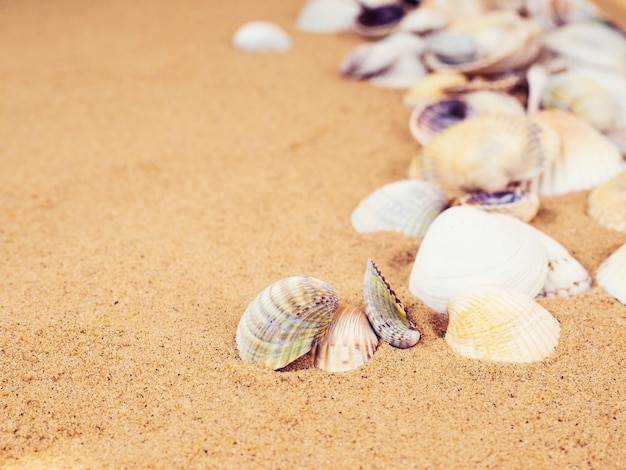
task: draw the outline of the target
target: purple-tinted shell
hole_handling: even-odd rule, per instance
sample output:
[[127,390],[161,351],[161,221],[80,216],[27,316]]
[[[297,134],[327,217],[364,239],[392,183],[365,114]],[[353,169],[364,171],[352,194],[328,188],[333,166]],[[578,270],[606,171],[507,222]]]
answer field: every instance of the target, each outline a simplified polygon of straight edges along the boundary
[[427,106],[419,116],[419,120],[435,132],[440,132],[457,123],[478,114],[464,101],[456,98],[442,99]]
[[466,200],[466,204],[481,205],[489,205],[491,206],[509,204],[516,202],[522,199],[526,193],[525,191],[509,190],[502,190],[504,191],[474,193]]
[[390,32],[393,27],[399,23],[404,16],[405,10],[399,5],[393,4],[391,5],[386,5],[374,8],[363,7],[361,12],[357,17],[355,21],[355,30],[360,34],[370,37],[384,36]]

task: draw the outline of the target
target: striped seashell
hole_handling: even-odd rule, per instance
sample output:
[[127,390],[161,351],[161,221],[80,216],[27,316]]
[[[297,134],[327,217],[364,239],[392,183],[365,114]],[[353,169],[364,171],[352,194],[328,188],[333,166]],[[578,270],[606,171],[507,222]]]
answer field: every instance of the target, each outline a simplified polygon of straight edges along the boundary
[[309,33],[334,33],[352,30],[354,22],[361,10],[357,1],[353,0],[311,0],[304,5],[296,20],[296,27],[301,31]]
[[245,361],[260,362],[276,370],[285,366],[310,351],[315,344],[324,338],[328,329],[333,313],[339,304],[339,297],[334,288],[325,282],[312,277],[294,276],[277,281],[260,292],[244,311],[236,332],[236,341],[240,357]]
[[626,304],[626,244],[624,244],[613,253],[605,260],[601,264],[596,273],[596,279],[598,284],[610,295],[614,297],[623,304]]
[[272,23],[264,21],[254,21],[245,24],[238,28],[233,37],[232,42],[234,47],[241,50],[249,52],[285,52],[292,48],[292,42],[291,38],[283,29]]
[[315,366],[328,372],[346,372],[357,368],[364,364],[372,358],[378,345],[378,338],[372,329],[364,312],[360,309],[351,305],[340,304],[335,311],[327,334],[324,339],[317,344],[312,352]]
[[419,340],[421,335],[413,323],[408,317],[405,309],[392,290],[373,261],[369,259],[367,263],[364,279],[364,294],[366,315],[375,332],[382,340],[395,347],[404,349],[414,346]]
[[507,189],[512,183],[526,179],[540,170],[545,155],[541,144],[541,128],[524,116],[497,114],[484,114],[463,121],[437,134],[423,150],[420,155],[420,164],[425,178],[438,186],[447,197],[452,198],[459,197],[467,193],[480,191],[493,192]]
[[596,222],[605,227],[614,230],[626,233],[626,170],[625,170],[608,181],[600,185],[590,192],[588,199],[588,213]]
[[445,313],[448,300],[461,290],[472,285],[487,284],[497,284],[514,288],[534,298],[540,292],[545,282],[548,268],[546,253],[539,239],[519,225],[525,225],[514,217],[495,213],[491,214],[468,206],[455,206],[446,210],[432,223],[423,240],[417,253],[409,281],[409,291],[438,313]]
[[390,183],[378,189],[361,201],[353,211],[350,219],[353,226],[357,232],[396,231],[412,237],[421,238],[432,222],[446,206],[446,200],[436,186],[426,181],[414,180],[403,180]]
[[558,321],[544,308],[533,300],[533,298],[512,288],[495,285],[480,285],[463,290],[450,299],[447,308],[449,319],[445,340],[458,354],[469,358],[496,361],[524,363],[542,360],[555,351],[560,334],[560,326]]
[[539,197],[535,194],[530,192],[518,189],[493,192],[480,192],[467,194],[458,199],[458,205],[467,205],[488,212],[492,212],[509,215],[517,218],[524,222],[528,222],[534,218],[538,211],[540,203]]

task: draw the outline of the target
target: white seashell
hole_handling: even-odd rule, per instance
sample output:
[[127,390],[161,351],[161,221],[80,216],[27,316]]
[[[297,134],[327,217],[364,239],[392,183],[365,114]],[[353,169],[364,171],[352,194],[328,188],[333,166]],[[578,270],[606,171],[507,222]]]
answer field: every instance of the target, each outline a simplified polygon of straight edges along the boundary
[[300,12],[296,21],[296,27],[301,31],[311,33],[334,33],[352,30],[354,22],[360,11],[360,7],[357,1],[353,0],[310,0],[303,8]]
[[473,285],[489,283],[498,284],[515,288],[533,297],[540,292],[545,282],[548,266],[545,251],[539,239],[519,226],[519,221],[513,217],[500,214],[491,214],[466,206],[457,206],[446,210],[432,223],[423,240],[416,256],[409,282],[409,290],[432,309],[440,313],[445,313],[446,305],[449,299],[460,290]]
[[592,19],[601,19],[602,15],[596,6],[588,0],[525,0],[524,7],[529,17],[536,21],[544,30],[551,30],[572,22],[586,21]]
[[381,5],[370,5],[362,4],[361,12],[357,16],[354,23],[354,29],[358,34],[367,38],[380,38],[392,32],[402,19],[406,11],[397,3],[392,3],[386,2]]
[[592,190],[588,197],[588,213],[596,222],[605,227],[614,230],[626,233],[626,169],[619,174]]
[[413,237],[422,238],[432,222],[446,206],[446,200],[436,186],[426,181],[412,180],[403,180],[390,183],[378,189],[361,201],[351,214],[351,223],[357,232],[390,231],[397,231]]
[[369,82],[379,87],[398,89],[408,89],[423,77],[427,72],[418,56],[413,54],[401,54],[396,62],[385,72],[369,79]]
[[545,66],[538,64],[534,64],[526,71],[526,79],[528,86],[527,113],[529,115],[535,114],[540,108],[542,94],[548,81],[548,71]]
[[242,25],[235,33],[232,40],[233,46],[239,49],[249,52],[285,52],[292,48],[292,41],[290,37],[286,32],[276,25],[272,23],[264,21],[254,21]]
[[510,288],[497,285],[479,285],[463,290],[451,298],[447,307],[449,322],[445,338],[446,342],[460,355],[470,358],[497,361],[525,363],[542,360],[550,355],[556,348],[560,334],[560,323],[544,308],[526,294]]
[[524,222],[528,222],[534,218],[538,211],[540,203],[539,197],[536,194],[517,189],[489,193],[485,192],[471,193],[461,197],[457,201],[459,205],[467,205],[488,212],[492,212],[509,215],[517,218]]
[[328,332],[325,338],[315,346],[312,353],[314,358],[314,366],[328,372],[344,372],[356,369],[364,364],[372,358],[378,345],[378,337],[372,329],[365,313],[356,306],[340,304],[333,315]]
[[449,24],[449,18],[442,13],[426,7],[419,7],[407,13],[401,21],[398,27],[399,30],[408,31],[418,34],[423,34],[443,28]]
[[604,288],[607,293],[615,298],[622,303],[626,305],[626,244],[624,244],[606,259],[597,270],[596,277],[598,285]]
[[366,43],[358,46],[350,51],[342,60],[340,66],[340,70],[341,74],[348,78],[360,80],[366,80],[384,73],[390,69],[400,56],[400,52],[391,47],[378,43]]

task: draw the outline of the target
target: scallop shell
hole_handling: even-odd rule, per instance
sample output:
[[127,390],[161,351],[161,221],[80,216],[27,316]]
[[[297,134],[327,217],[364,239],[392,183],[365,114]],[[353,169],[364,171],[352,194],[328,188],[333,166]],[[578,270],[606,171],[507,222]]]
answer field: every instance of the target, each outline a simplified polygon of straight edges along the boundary
[[626,244],[624,244],[606,259],[597,270],[596,277],[598,285],[604,288],[606,292],[622,303],[626,305]]
[[264,21],[254,21],[242,25],[235,33],[232,40],[233,46],[239,49],[249,52],[285,52],[292,48],[292,42],[291,38],[283,29],[272,23]]
[[469,358],[524,363],[542,360],[555,351],[560,334],[560,326],[558,321],[544,308],[527,295],[511,288],[494,285],[480,285],[463,290],[450,299],[447,309],[449,317],[449,322],[445,338],[446,342],[459,354]]
[[404,94],[403,99],[404,105],[410,108],[448,96],[444,89],[453,86],[468,82],[466,76],[462,74],[454,72],[431,72],[423,77],[418,81]]
[[364,364],[372,358],[378,345],[378,338],[372,329],[364,311],[352,305],[340,304],[334,313],[327,335],[313,348],[314,366],[328,372],[346,372],[357,368]]
[[626,169],[619,174],[609,180],[591,191],[588,197],[588,213],[596,222],[605,227],[614,230],[626,233]]
[[310,0],[301,10],[296,21],[296,27],[301,31],[311,33],[333,33],[352,30],[354,22],[361,10],[359,4],[354,0]]
[[461,122],[438,134],[422,151],[420,163],[425,178],[434,183],[450,198],[458,197],[469,192],[483,191],[492,192],[506,189],[511,183],[526,179],[540,169],[544,156],[540,139],[541,130],[538,126],[523,116],[490,114],[484,114]]
[[409,318],[403,306],[372,260],[370,258],[367,263],[364,280],[364,288],[365,310],[370,323],[378,336],[384,341],[395,347],[404,349],[414,346],[419,340],[421,335]]
[[277,281],[261,291],[245,310],[237,328],[236,341],[240,356],[243,360],[263,363],[274,369],[282,368],[307,352],[326,335],[333,313],[339,304],[339,296],[333,287],[321,280],[310,277],[294,276]]
[[490,214],[468,206],[456,206],[444,211],[431,225],[425,236],[417,253],[409,281],[409,290],[432,309],[440,313],[445,313],[448,300],[459,291],[469,286],[488,283],[512,287],[532,297],[538,294],[545,283],[548,267],[545,250],[537,237],[520,226],[521,222],[513,217],[500,214]]
[[426,181],[412,180],[403,180],[390,183],[378,189],[361,201],[351,214],[351,223],[357,232],[390,231],[397,231],[413,237],[422,238],[432,222],[446,206],[446,200],[436,186]]
[[468,194],[461,197],[458,201],[458,205],[468,205],[487,212],[494,212],[513,216],[524,222],[528,222],[534,218],[538,211],[540,203],[539,197],[534,193],[518,189],[495,192],[481,192]]
[[393,3],[390,3],[372,7],[363,5],[361,11],[357,16],[354,23],[354,30],[359,34],[367,38],[380,38],[392,32],[394,28],[398,25],[404,16],[405,11],[399,4]]

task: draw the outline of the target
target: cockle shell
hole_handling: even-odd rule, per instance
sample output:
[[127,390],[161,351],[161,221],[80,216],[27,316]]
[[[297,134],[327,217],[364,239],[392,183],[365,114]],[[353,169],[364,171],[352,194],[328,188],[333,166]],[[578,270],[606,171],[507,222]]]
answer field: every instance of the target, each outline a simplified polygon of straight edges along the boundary
[[529,178],[540,169],[544,157],[540,139],[541,130],[538,126],[524,116],[510,115],[484,114],[463,121],[436,135],[420,154],[420,165],[425,178],[438,186],[446,196],[452,198],[461,196],[466,193],[480,191],[494,192],[506,189],[511,183]]
[[243,360],[263,363],[274,369],[282,368],[307,352],[326,335],[333,313],[339,304],[339,297],[334,288],[325,282],[312,277],[294,276],[277,281],[261,291],[245,310],[237,328],[236,341],[240,356]]
[[480,192],[467,194],[458,199],[458,205],[467,205],[488,212],[494,212],[513,216],[524,222],[528,222],[534,218],[538,211],[540,203],[539,197],[535,194],[530,192],[518,189],[493,192]]
[[620,173],[591,191],[588,197],[588,214],[597,222],[604,227],[621,232],[626,232],[626,169]]
[[626,243],[619,248],[604,261],[597,270],[596,277],[598,285],[604,288],[606,292],[622,303],[626,305]]
[[351,214],[351,223],[357,232],[390,231],[398,231],[412,237],[422,238],[432,222],[446,206],[446,201],[443,195],[436,186],[426,181],[412,180],[403,180],[390,183],[376,190],[360,202]]
[[448,300],[459,291],[469,286],[488,283],[512,287],[534,298],[541,290],[546,280],[548,265],[545,250],[537,237],[520,226],[521,222],[516,218],[501,214],[492,214],[467,206],[454,206],[442,212],[431,225],[418,250],[409,280],[409,291],[438,313],[445,313]]
[[328,372],[345,372],[355,369],[364,364],[372,358],[378,345],[378,337],[372,329],[365,313],[355,306],[341,303],[335,311],[327,335],[313,348],[314,366]]
[[292,42],[291,38],[283,29],[272,23],[264,21],[254,21],[242,25],[235,33],[232,40],[233,46],[239,49],[249,52],[285,52],[292,48]]
[[414,346],[419,340],[421,335],[407,315],[403,306],[372,260],[368,259],[364,279],[364,294],[366,314],[373,329],[382,340],[397,348],[406,348]]
[[534,301],[532,297],[511,288],[497,285],[479,285],[463,290],[451,298],[447,307],[449,322],[445,338],[446,342],[459,354],[469,358],[524,363],[542,360],[550,355],[556,348],[560,334],[560,323],[543,307]]
[[301,31],[312,33],[332,33],[352,30],[354,22],[361,10],[360,6],[356,0],[310,0],[301,10],[296,21],[296,27]]

